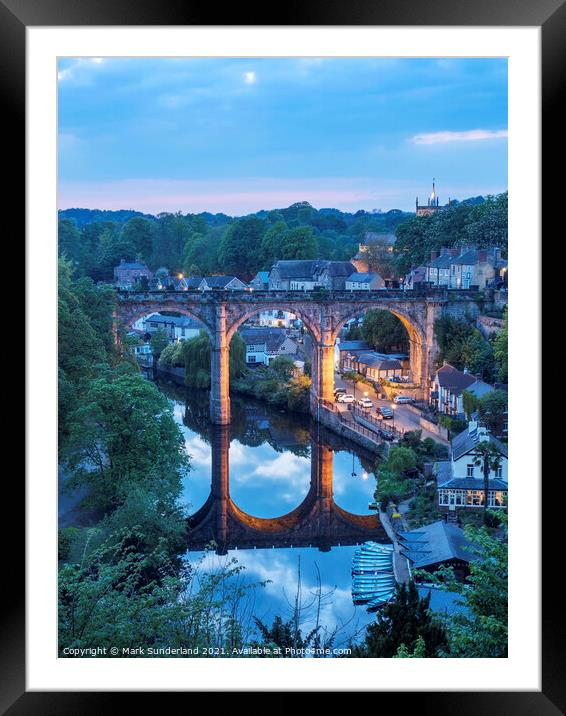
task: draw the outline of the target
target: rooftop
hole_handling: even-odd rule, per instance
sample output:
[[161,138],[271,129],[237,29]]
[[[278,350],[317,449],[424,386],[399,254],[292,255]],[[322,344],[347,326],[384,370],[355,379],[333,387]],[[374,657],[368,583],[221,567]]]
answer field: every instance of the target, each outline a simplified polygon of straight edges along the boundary
[[465,536],[463,529],[453,524],[441,520],[411,531],[398,533],[403,553],[411,561],[413,568],[420,568],[436,564],[453,559],[457,559],[467,562],[477,559],[476,555],[469,550],[470,543]]
[[445,363],[442,367],[437,370],[436,375],[436,379],[441,387],[450,389],[451,393],[460,394],[464,389],[478,381],[477,377],[470,373],[466,373],[457,369],[449,363]]
[[[508,455],[508,449],[506,445],[489,433],[486,428],[478,427],[476,423],[471,423],[466,429],[453,438],[451,443],[453,459],[457,459],[463,455],[473,450],[480,441],[488,441],[497,447],[500,454],[506,458]],[[477,427],[470,427],[475,425]]]

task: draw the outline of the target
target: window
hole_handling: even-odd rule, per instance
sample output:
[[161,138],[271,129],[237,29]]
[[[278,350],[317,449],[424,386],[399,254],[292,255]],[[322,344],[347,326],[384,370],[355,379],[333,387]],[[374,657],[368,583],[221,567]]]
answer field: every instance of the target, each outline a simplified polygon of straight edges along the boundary
[[476,467],[472,464],[469,464],[465,467],[467,467],[467,477],[474,477],[474,467]]
[[502,478],[503,471],[502,470],[502,466],[500,465],[496,468],[495,473],[496,478]]

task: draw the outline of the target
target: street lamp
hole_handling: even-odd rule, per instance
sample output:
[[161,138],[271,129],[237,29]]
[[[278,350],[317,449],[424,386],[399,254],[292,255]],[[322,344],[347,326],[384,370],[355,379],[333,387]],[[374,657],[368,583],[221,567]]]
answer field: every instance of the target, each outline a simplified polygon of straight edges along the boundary
[[397,406],[397,404],[393,402],[392,405],[392,411],[393,415],[392,419],[393,425],[393,429],[395,429],[395,413]]
[[357,474],[355,471],[355,454],[356,453],[352,452],[352,471],[351,476],[356,478]]

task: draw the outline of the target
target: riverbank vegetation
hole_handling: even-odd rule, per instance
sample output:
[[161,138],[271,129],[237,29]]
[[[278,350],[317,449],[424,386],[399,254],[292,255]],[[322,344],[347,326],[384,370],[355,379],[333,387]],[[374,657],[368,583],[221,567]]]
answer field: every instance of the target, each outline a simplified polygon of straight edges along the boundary
[[390,448],[387,460],[376,463],[376,472],[377,486],[375,494],[375,499],[385,511],[390,504],[396,505],[400,502],[421,494],[427,485],[424,475],[425,463],[430,463],[438,459],[446,459],[447,451],[444,446],[430,438],[421,439],[422,431],[407,431],[394,447]]
[[[281,355],[272,360],[269,366],[259,365],[253,368],[247,368],[245,360],[245,343],[237,332],[231,340],[229,358],[230,390],[266,402],[274,408],[307,414],[309,410],[309,394],[311,383],[310,377],[299,372],[290,356]],[[199,336],[171,344],[162,352],[158,365],[162,367],[173,366],[185,369],[185,385],[190,388],[208,389],[210,385],[210,341],[204,330]]]

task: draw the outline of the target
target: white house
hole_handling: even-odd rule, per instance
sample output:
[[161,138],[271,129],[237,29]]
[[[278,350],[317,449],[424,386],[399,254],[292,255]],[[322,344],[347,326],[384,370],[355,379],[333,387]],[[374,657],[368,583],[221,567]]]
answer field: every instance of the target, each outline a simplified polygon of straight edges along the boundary
[[208,276],[203,278],[198,288],[202,291],[215,290],[245,290],[248,286],[235,276],[225,275],[218,276]]
[[275,309],[261,312],[258,316],[258,321],[260,326],[271,327],[286,328],[295,327],[297,320],[296,315],[292,313],[278,309]]
[[488,508],[506,508],[508,496],[508,453],[507,446],[492,435],[487,428],[480,426],[476,421],[470,421],[467,428],[452,440],[450,460],[436,463],[436,471],[438,504],[441,511],[453,511],[457,509],[471,509],[483,507],[484,499],[484,487],[483,466],[474,464],[478,456],[477,447],[480,442],[488,441],[494,445],[499,454],[499,465],[496,470],[491,470],[489,477]]
[[295,356],[297,352],[297,343],[287,335],[284,329],[270,328],[255,328],[245,327],[239,331],[246,345],[246,362],[249,364],[260,364],[269,365],[272,360],[277,357],[283,355]]
[[493,390],[493,387],[465,370],[461,372],[449,363],[445,363],[442,367],[437,370],[432,379],[431,386],[430,402],[441,413],[453,416],[463,415],[464,411],[463,404],[463,390],[473,394],[478,398]]
[[352,274],[345,280],[345,290],[362,290],[367,291],[385,288],[385,280],[377,273],[361,273],[357,272]]
[[138,320],[134,325],[134,328],[150,334],[154,333],[160,329],[165,331],[170,341],[188,340],[199,335],[203,327],[198,321],[188,316],[166,316],[156,313]]

